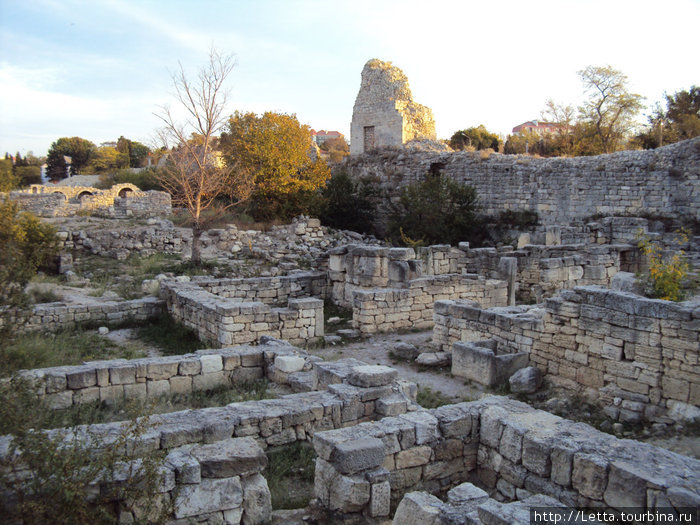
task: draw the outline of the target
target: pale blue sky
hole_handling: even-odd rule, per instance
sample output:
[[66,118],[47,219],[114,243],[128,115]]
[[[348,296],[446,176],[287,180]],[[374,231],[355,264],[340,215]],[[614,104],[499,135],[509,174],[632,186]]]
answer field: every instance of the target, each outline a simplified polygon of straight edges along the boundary
[[295,112],[301,122],[317,129],[335,129],[347,135],[363,64],[372,57],[391,61],[406,72],[416,101],[433,108],[439,138],[448,138],[454,131],[479,124],[504,135],[521,122],[538,117],[547,97],[577,105],[583,93],[576,71],[590,65],[612,65],[628,75],[632,90],[646,97],[647,105],[661,99],[664,91],[671,93],[700,83],[700,62],[697,57],[700,0],[503,0],[499,1],[399,0],[219,0],[166,1],[84,0],[0,0],[0,153],[31,150],[43,156],[53,141],[62,136],[81,136],[98,144],[122,136],[152,144],[159,123],[152,113],[171,100],[172,85],[169,74],[181,64],[193,74],[205,62],[210,46],[236,55],[238,64],[228,81],[231,89],[229,110]]

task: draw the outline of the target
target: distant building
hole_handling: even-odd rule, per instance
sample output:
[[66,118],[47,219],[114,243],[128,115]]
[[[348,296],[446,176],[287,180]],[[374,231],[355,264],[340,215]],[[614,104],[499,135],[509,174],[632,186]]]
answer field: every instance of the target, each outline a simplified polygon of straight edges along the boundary
[[332,139],[343,138],[343,134],[339,132],[335,131],[328,131],[322,130],[318,131],[318,132],[312,129],[311,131],[312,139],[318,146],[322,145],[326,141]]
[[514,127],[512,130],[513,135],[519,135],[526,132],[532,132],[541,135],[560,132],[565,127],[561,124],[534,120],[532,121],[528,121],[519,125]]

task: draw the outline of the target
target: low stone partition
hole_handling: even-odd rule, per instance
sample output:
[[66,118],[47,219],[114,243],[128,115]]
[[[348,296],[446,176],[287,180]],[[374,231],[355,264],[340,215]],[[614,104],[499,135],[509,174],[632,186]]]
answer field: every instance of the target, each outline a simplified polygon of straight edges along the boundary
[[288,299],[310,297],[325,298],[327,294],[327,277],[325,273],[319,272],[297,272],[284,276],[252,278],[218,279],[196,277],[192,280],[201,288],[215,295],[230,299],[236,299],[241,302],[260,302],[270,305],[278,305],[287,303]]
[[505,384],[516,371],[527,366],[529,362],[528,353],[515,351],[511,346],[500,343],[494,339],[476,342],[458,342],[453,345],[452,356],[452,366],[451,371],[454,376],[461,377],[488,387],[495,387]]
[[114,301],[100,302],[96,301],[92,304],[45,303],[36,305],[30,310],[6,311],[0,318],[0,329],[9,326],[19,332],[30,332],[35,331],[54,332],[84,323],[96,324],[100,323],[109,324],[130,321],[141,322],[158,316],[165,312],[165,302],[153,297],[146,297],[139,299],[124,301]]
[[476,342],[486,340],[493,340],[495,344],[519,353],[530,353],[534,339],[542,333],[544,311],[540,305],[528,305],[512,307],[500,307],[484,309],[474,302],[464,301],[442,300],[436,302],[434,308],[434,324],[432,341],[439,351],[451,352],[454,344],[460,342]]
[[168,311],[172,317],[186,326],[196,331],[201,339],[215,341],[222,345],[243,344],[258,341],[263,335],[283,339],[295,344],[304,344],[315,340],[324,335],[323,301],[315,298],[289,298],[286,308],[272,307],[262,302],[245,302],[241,300],[223,297],[207,291],[203,286],[207,281],[189,282],[166,281],[161,284],[161,295],[165,300]]
[[661,423],[672,423],[679,419],[697,419],[700,415],[700,371],[697,366],[700,353],[700,307],[693,301],[680,303],[648,298],[595,286],[585,286],[562,292],[557,296],[546,300],[544,306],[482,309],[472,304],[449,301],[438,301],[435,306],[435,324],[432,341],[443,351],[449,351],[455,342],[494,339],[500,344],[508,344],[518,351],[528,353],[530,361],[542,371],[551,385],[584,395],[592,402],[602,406],[609,417],[625,422],[634,422],[643,419]]
[[433,306],[436,301],[453,298],[471,299],[486,307],[507,305],[507,282],[498,280],[489,280],[473,275],[460,275],[450,274],[446,275],[419,278],[410,280],[406,288],[394,288],[353,291],[353,326],[363,334],[391,331],[408,328],[430,328],[433,324]]
[[621,440],[581,423],[577,423],[534,409],[523,403],[493,395],[476,402],[445,406],[432,410],[421,410],[353,427],[315,433],[313,442],[318,457],[316,461],[315,493],[319,504],[334,523],[355,519],[371,520],[390,516],[392,507],[409,491],[423,490],[438,496],[467,481],[474,481],[496,498],[505,501],[524,500],[534,495],[547,495],[568,506],[581,508],[616,509],[635,506],[644,509],[697,507],[700,503],[700,461],[649,445],[629,440]]

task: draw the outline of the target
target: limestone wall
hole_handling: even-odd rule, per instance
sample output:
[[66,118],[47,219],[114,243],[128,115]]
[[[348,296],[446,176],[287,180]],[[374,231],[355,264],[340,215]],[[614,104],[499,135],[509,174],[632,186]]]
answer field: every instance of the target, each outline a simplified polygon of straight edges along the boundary
[[697,417],[700,400],[700,370],[697,365],[700,354],[700,310],[694,302],[677,303],[647,298],[594,286],[586,286],[563,292],[545,302],[544,307],[523,307],[483,310],[474,305],[445,301],[436,302],[433,341],[443,350],[448,350],[455,341],[472,341],[494,339],[529,354],[530,360],[544,372],[548,381],[555,386],[583,394],[593,402],[598,403],[611,418],[629,422],[644,419],[662,423],[672,423],[679,418]]
[[[352,177],[375,176],[381,181],[383,189],[394,197],[403,185],[424,179],[432,166],[441,166],[441,172],[455,180],[469,184],[476,188],[484,212],[493,215],[505,210],[527,209],[538,212],[541,223],[565,225],[599,214],[637,216],[642,213],[674,217],[700,218],[700,137],[653,150],[643,151],[627,151],[592,157],[538,159],[524,156],[492,154],[485,160],[478,153],[461,152],[439,153],[402,150],[351,156],[345,162],[344,167]],[[352,136],[353,147],[361,146],[361,141]]]
[[525,499],[534,494],[546,495],[574,508],[620,509],[624,507],[639,507],[645,509],[695,507],[700,501],[700,461],[635,441],[618,439],[584,424],[563,419],[516,401],[494,396],[476,402],[445,406],[429,411],[417,411],[350,428],[315,433],[314,444],[317,454],[315,486],[316,497],[334,520],[352,517],[378,518],[390,515],[390,502],[397,502],[407,491],[422,490],[439,495],[472,478],[498,499],[508,501]]
[[298,272],[287,276],[259,278],[218,279],[204,278],[195,278],[194,282],[203,289],[218,296],[230,299],[236,299],[242,302],[260,302],[270,305],[276,305],[285,304],[290,298],[311,297],[325,298],[327,294],[327,277],[325,273],[315,272]]
[[92,187],[70,186],[56,186],[32,185],[29,189],[10,192],[10,198],[17,201],[22,209],[43,217],[65,217],[84,214],[116,218],[166,216],[172,212],[170,195],[166,192],[154,191],[142,192],[134,184],[118,184],[109,189],[103,190]]
[[493,306],[504,306],[507,302],[507,282],[498,280],[489,280],[473,275],[463,275],[449,274],[417,278],[409,281],[407,288],[391,288],[368,290],[357,290],[353,292],[353,326],[363,334],[369,334],[377,332],[387,332],[410,328],[424,329],[433,325],[433,306],[436,301],[452,298],[470,299],[487,308]]
[[286,308],[272,307],[262,302],[243,301],[219,296],[207,291],[197,283],[181,283],[172,281],[161,283],[161,295],[164,299],[169,313],[176,320],[196,331],[201,339],[215,341],[222,345],[243,344],[254,342],[264,335],[283,339],[293,343],[306,343],[324,335],[323,301],[315,298],[289,298]]
[[29,311],[5,312],[0,318],[0,328],[11,326],[19,332],[30,332],[35,331],[54,332],[83,323],[102,323],[109,324],[127,321],[143,321],[157,316],[165,311],[165,302],[153,297],[146,297],[139,299],[123,301],[96,302],[92,304],[79,304],[49,303],[36,305]]

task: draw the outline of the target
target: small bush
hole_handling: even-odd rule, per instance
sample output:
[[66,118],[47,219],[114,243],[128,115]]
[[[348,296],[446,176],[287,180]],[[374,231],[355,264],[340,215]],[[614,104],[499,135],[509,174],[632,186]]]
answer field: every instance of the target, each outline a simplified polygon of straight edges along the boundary
[[422,408],[429,409],[437,408],[441,406],[454,403],[454,400],[439,391],[434,391],[429,387],[422,387],[418,389],[416,401]]
[[167,314],[163,314],[157,318],[148,322],[137,329],[137,337],[155,346],[159,347],[164,355],[180,355],[194,352],[195,350],[214,347],[212,342],[205,341],[201,341],[196,333],[192,330],[177,322]]
[[[672,301],[682,301],[687,297],[689,290],[695,286],[688,277],[691,269],[690,263],[683,257],[684,251],[679,248],[670,252],[664,253],[659,242],[642,235],[638,245],[643,254],[647,257],[649,265],[648,273],[638,275],[638,280],[645,294],[649,297]],[[688,234],[681,230],[677,243],[681,245],[688,243]]]
[[58,242],[54,228],[49,225],[41,223],[37,217],[27,212],[21,212],[17,204],[7,199],[0,201],[0,269],[0,305],[19,306],[27,304],[27,298],[23,288],[36,273],[38,269],[50,263],[56,256],[58,252]]
[[414,243],[423,243],[427,244],[446,243],[454,245],[462,241],[469,241],[479,235],[481,224],[476,215],[478,208],[478,197],[474,188],[457,182],[443,175],[429,177],[421,182],[407,185],[403,188],[398,202],[392,208],[388,223],[388,233],[391,240],[398,244],[407,244],[406,237]]
[[374,179],[367,177],[355,181],[343,170],[335,174],[327,183],[321,194],[322,198],[318,214],[323,224],[338,229],[343,229],[363,233],[374,233],[373,220],[381,193],[378,182]]

